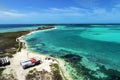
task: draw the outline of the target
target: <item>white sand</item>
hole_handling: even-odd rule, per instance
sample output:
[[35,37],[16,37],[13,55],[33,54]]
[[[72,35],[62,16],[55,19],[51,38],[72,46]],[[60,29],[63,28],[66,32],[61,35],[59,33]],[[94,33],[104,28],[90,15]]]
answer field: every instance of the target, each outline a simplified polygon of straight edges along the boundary
[[[60,68],[61,73],[62,77],[64,75],[68,80],[72,80],[72,79],[69,74],[68,74],[64,65],[65,65],[65,62],[63,60],[59,59],[56,59],[58,60],[53,62],[52,60],[45,60],[45,58],[49,56],[41,54],[34,53],[36,52],[31,52],[26,49],[22,49],[21,52],[17,52],[14,56],[15,57],[11,58],[11,65],[6,68],[3,73],[7,73],[7,74],[11,73],[15,73],[13,74],[17,76],[15,77],[19,80],[25,80],[25,76],[27,75],[29,71],[35,68],[39,71],[42,71],[43,69],[49,72],[51,72],[50,64],[53,63],[58,63]],[[23,60],[30,58],[32,58],[33,57],[40,57],[40,58],[42,61],[43,62],[39,65],[29,68],[24,70],[20,64],[20,61]],[[36,32],[37,32],[39,31],[34,31],[26,35],[22,36],[18,38],[20,42],[24,42],[27,43],[22,39],[25,37],[31,35]],[[45,31],[47,30],[43,30],[41,31]],[[52,28],[55,29],[57,28]],[[26,44],[25,46],[27,46]]]

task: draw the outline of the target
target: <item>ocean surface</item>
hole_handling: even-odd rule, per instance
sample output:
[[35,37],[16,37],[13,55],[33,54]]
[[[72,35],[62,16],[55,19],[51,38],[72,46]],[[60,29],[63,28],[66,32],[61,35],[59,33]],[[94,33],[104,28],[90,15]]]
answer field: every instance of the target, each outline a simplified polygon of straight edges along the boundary
[[[40,52],[44,54],[60,58],[65,60],[66,62],[66,64],[65,65],[68,72],[73,78],[73,80],[120,80],[120,25],[90,25],[86,24],[88,25],[56,25],[57,30],[56,28],[55,30],[43,31],[37,32],[31,35],[24,38],[28,45],[28,49],[32,51],[40,53]],[[21,30],[24,29],[23,27]],[[3,28],[2,33],[4,30]],[[1,33],[1,28],[0,31]]]
[[11,32],[23,31],[36,29],[41,26],[38,24],[0,24],[0,33]]

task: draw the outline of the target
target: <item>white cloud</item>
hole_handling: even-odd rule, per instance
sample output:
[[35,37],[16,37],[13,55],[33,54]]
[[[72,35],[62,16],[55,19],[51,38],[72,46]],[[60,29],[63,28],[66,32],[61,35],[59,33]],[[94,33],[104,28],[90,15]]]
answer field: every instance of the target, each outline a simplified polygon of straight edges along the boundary
[[50,8],[45,11],[47,13],[55,15],[68,16],[83,16],[88,13],[89,13],[89,10],[87,9],[75,7],[68,7],[64,8]]
[[23,13],[19,13],[14,11],[0,11],[0,13],[2,16],[9,17],[22,17],[27,15]]
[[77,12],[81,9],[80,8],[74,7],[69,7],[67,8],[51,8],[47,11],[51,11],[49,10],[53,11],[64,12],[73,12],[73,11]]
[[0,11],[0,17],[8,17],[15,18],[19,18],[23,17],[23,18],[25,17],[32,18],[30,17],[34,18],[40,17],[39,18],[49,17],[47,18],[52,17],[66,17],[64,16],[68,17],[66,16],[71,17],[81,17],[92,16],[96,16],[96,18],[99,14],[100,16],[103,15],[101,16],[108,15],[109,14],[114,15],[114,12],[117,12],[117,14],[120,13],[120,10],[119,12],[118,8],[115,7],[110,11],[105,10],[107,9],[101,8],[88,9],[76,7],[67,7],[65,8],[51,8],[40,11],[33,12],[29,12],[25,13],[26,12],[22,13],[24,12],[19,12],[15,10]]
[[116,6],[114,7],[110,10],[108,12],[108,10],[104,8],[84,9],[86,8],[73,7],[57,8],[56,7],[42,10],[40,11],[32,12],[34,11],[28,12],[20,12],[19,10],[19,12],[15,10],[8,10],[0,11],[0,20],[7,19],[11,20],[12,19],[20,21],[19,20],[33,21],[31,20],[36,21],[57,21],[55,20],[61,21],[59,20],[64,21],[65,18],[67,21],[72,20],[76,21],[87,20],[91,21],[98,20],[98,21],[101,20],[120,20],[120,10],[119,10],[120,8],[117,8],[120,6]]

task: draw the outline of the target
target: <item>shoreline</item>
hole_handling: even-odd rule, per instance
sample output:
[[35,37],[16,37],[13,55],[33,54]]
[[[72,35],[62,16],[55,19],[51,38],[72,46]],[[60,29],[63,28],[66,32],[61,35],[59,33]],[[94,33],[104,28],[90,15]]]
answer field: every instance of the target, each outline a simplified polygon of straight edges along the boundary
[[[17,42],[21,42],[20,46],[22,44],[23,45],[20,49],[22,50],[20,52],[18,52],[15,55],[13,55],[13,58],[11,58],[12,63],[11,64],[12,64],[12,68],[10,69],[5,70],[7,74],[8,72],[12,72],[13,74],[20,74],[20,75],[17,75],[17,78],[19,76],[19,78],[23,78],[18,80],[24,80],[23,77],[21,77],[22,74],[23,76],[28,73],[31,69],[33,69],[34,67],[32,68],[32,67],[26,70],[23,70],[21,65],[20,65],[20,61],[21,59],[26,59],[31,57],[36,57],[36,56],[39,56],[40,58],[41,59],[44,60],[45,57],[48,57],[47,54],[42,54],[42,53],[40,53],[39,52],[37,53],[37,52],[34,52],[34,51],[32,52],[32,50],[29,49],[29,45],[27,45],[27,41],[25,39],[26,36],[31,36],[32,35],[33,36],[34,35],[34,32],[36,34],[35,32],[39,32],[39,31],[42,32],[42,31],[47,31],[47,30],[36,30],[36,31],[29,31],[29,32],[27,32],[27,34],[23,34],[16,38],[13,39],[16,40]],[[64,63],[62,64],[63,66],[62,68],[65,69],[65,67],[68,67],[66,68],[67,70],[66,71],[65,70],[62,70],[62,71],[65,71],[65,72],[62,73],[66,75],[66,72],[68,71],[68,73],[72,74],[71,77],[74,77],[74,74],[75,74],[75,78],[74,79],[77,77],[77,72],[80,72],[80,74],[78,74],[78,77],[80,77],[80,78],[86,78],[87,77],[87,78],[93,79],[90,77],[93,76],[94,79],[96,77],[98,79],[96,76],[94,77],[95,74],[96,74],[97,71],[94,71],[96,73],[92,75],[91,73],[90,74],[88,73],[89,71],[92,72],[93,71],[92,68],[96,68],[96,67],[92,66],[91,62],[88,62],[87,57],[86,56],[83,56],[82,62],[84,60],[84,62],[80,63],[80,65],[77,66],[76,63],[74,64],[74,61],[73,64],[72,64],[73,66],[71,66],[68,64],[68,66],[67,66],[67,64],[64,66]],[[112,78],[112,76],[110,76],[111,74],[117,78],[119,78],[119,75],[118,74],[120,73],[112,69],[108,69],[108,68],[106,68],[105,66],[98,65],[97,67],[99,67],[99,69],[98,69],[101,73],[103,73],[108,76],[108,78]],[[103,77],[100,74],[97,74],[98,76],[100,75],[100,78],[104,78],[104,76]],[[76,71],[73,71],[72,68],[76,68]],[[64,59],[66,59],[64,58],[63,61],[59,63],[61,63],[64,62]],[[41,68],[41,67],[37,66],[35,68],[37,67],[37,68]],[[19,32],[18,33],[13,33],[15,34],[18,35]],[[58,59],[62,59],[62,58],[56,58],[58,60]],[[6,68],[9,68],[9,66],[6,67]],[[72,60],[72,58],[68,58]],[[88,54],[84,52],[83,53]],[[29,53],[29,55],[26,54]],[[105,79],[107,79],[106,76]],[[7,42],[6,40],[5,42]],[[73,52],[71,50],[70,51]],[[49,69],[47,69],[48,71]],[[74,73],[72,74],[72,72]],[[51,29],[48,29],[51,30]],[[52,32],[52,31],[49,31]],[[9,34],[9,33],[6,33]],[[8,39],[9,40],[10,38]],[[18,41],[21,40],[21,41]],[[82,55],[79,55],[82,56]],[[89,67],[90,67],[90,70]],[[84,73],[85,73],[85,76]],[[86,57],[84,58],[84,57]],[[13,65],[15,65],[13,66]],[[77,68],[77,67],[79,67]],[[103,71],[103,70],[105,70]],[[69,72],[69,71],[71,71]],[[16,73],[16,72],[18,72]],[[88,74],[86,75],[86,74]],[[32,34],[33,34],[33,35]],[[17,43],[18,44],[18,43]],[[23,44],[24,43],[24,44]],[[64,49],[63,49],[64,50]],[[69,50],[68,51],[69,51]],[[82,52],[81,52],[82,53]],[[86,58],[86,59],[85,58]],[[96,58],[97,59],[97,58]],[[66,61],[67,62],[67,61]],[[78,63],[79,64],[79,63]],[[40,65],[41,65],[41,64]],[[42,65],[43,65],[43,64]],[[115,64],[116,65],[116,64]],[[10,65],[11,66],[11,65]],[[59,65],[60,66],[60,65]],[[75,65],[75,66],[74,65]],[[70,67],[69,67],[70,66]],[[82,67],[81,67],[82,66]],[[91,66],[91,67],[90,67]],[[71,70],[70,69],[71,69]],[[76,73],[75,72],[76,72]],[[81,75],[82,75],[82,76]],[[83,77],[82,77],[83,76]],[[69,78],[68,78],[69,79]],[[113,78],[114,79],[114,78]],[[81,79],[80,80],[81,80]]]
[[[24,58],[25,56],[25,52],[26,54],[26,58],[37,57],[35,56],[42,58],[43,61],[46,57],[50,57],[50,56],[40,53],[35,52],[28,50],[28,46],[26,41],[22,39],[25,38],[27,36],[29,36],[37,32],[40,32],[54,30],[58,28],[55,27],[51,29],[41,30],[39,30],[33,31],[25,35],[23,35],[15,40],[18,42],[20,42],[24,43],[24,47],[20,50],[22,51],[16,53],[14,57],[17,56],[19,55],[17,54],[21,54],[24,53]],[[65,65],[65,61],[59,58],[60,59],[56,58],[52,57],[58,61],[58,64],[60,69],[60,73],[63,78],[63,80],[72,80],[72,78],[66,70],[66,67],[63,65]],[[43,65],[43,67],[44,67],[44,66]],[[49,70],[48,69],[48,71],[49,71]],[[19,78],[20,80],[20,77]]]

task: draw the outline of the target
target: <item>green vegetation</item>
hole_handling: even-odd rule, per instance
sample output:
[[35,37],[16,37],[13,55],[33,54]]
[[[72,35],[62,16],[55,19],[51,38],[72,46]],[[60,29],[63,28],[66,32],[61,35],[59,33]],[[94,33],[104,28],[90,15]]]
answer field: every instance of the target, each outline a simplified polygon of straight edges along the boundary
[[49,80],[47,79],[52,80],[66,80],[68,79],[63,79],[60,73],[60,69],[58,64],[52,64],[51,66],[52,74],[50,71],[50,73],[44,70],[40,71],[37,71],[35,67],[34,69],[30,70],[28,75],[26,75],[26,80],[34,80],[32,79],[36,80],[40,80],[38,79],[45,80]]
[[4,70],[5,69],[0,69],[0,75],[2,75],[2,74]]
[[14,74],[3,74],[5,75],[0,75],[0,80],[18,80],[12,75]]
[[33,73],[34,70],[30,70],[29,73]]
[[37,30],[42,30],[54,28],[54,26],[53,25],[49,26],[51,25],[47,26],[44,25],[44,26],[38,28]]
[[[22,47],[23,47],[21,41],[18,45],[18,42],[16,42],[16,38],[20,37],[21,36],[29,33],[31,31],[20,31],[18,32],[14,32],[0,33],[0,56],[7,56],[12,57],[12,54],[16,53],[16,51],[20,51]],[[54,25],[42,25],[44,26],[37,29],[38,30],[42,30],[54,28]]]
[[53,64],[53,69],[52,67],[53,75],[53,80],[63,80],[62,75],[61,77],[60,70],[58,64]]
[[48,27],[51,26],[55,26],[55,24],[43,24],[45,25],[41,25],[44,26]]
[[52,77],[52,73],[50,73],[44,70],[40,71],[35,70],[34,72],[33,70],[33,72],[26,75],[25,77],[26,79],[24,80],[53,80]]
[[23,47],[22,42],[19,42],[19,47],[17,51],[20,52]]
[[36,71],[36,68],[33,69],[28,72],[30,73],[34,73],[32,72]]
[[[30,32],[28,31],[21,31],[17,32],[12,32],[4,33],[0,33],[0,56],[7,56],[5,55],[13,57],[12,56],[12,54],[16,53],[16,52],[19,47],[19,45],[17,41],[16,43],[16,38],[17,38]],[[20,48],[21,48],[21,47],[20,46]],[[20,49],[19,48],[19,50],[20,50]]]
[[58,73],[60,73],[60,72],[58,64],[53,64],[53,66],[54,66],[56,70],[54,70]]

